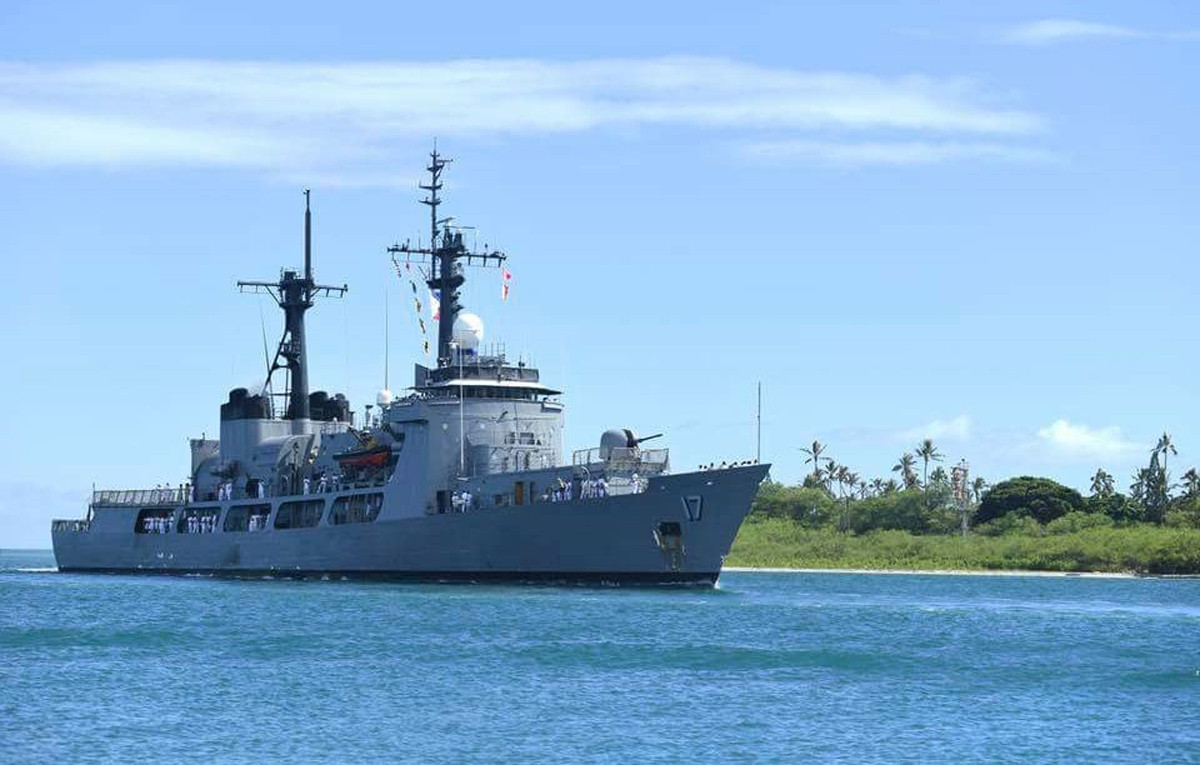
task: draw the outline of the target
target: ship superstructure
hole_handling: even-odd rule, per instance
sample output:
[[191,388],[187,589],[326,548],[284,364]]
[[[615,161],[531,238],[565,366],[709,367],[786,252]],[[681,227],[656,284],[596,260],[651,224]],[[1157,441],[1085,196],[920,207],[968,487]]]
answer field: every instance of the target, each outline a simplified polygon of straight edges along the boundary
[[234,389],[220,408],[220,439],[192,439],[190,481],[173,488],[94,492],[85,520],[53,521],[54,550],[60,570],[256,575],[385,577],[436,580],[545,580],[712,584],[768,466],[750,462],[673,475],[667,448],[654,448],[627,427],[604,431],[595,447],[577,450],[564,459],[562,393],[544,384],[537,369],[484,346],[482,322],[460,304],[468,268],[503,265],[507,255],[496,250],[471,251],[450,218],[440,218],[442,176],[448,160],[433,151],[423,202],[430,210],[429,246],[396,244],[386,249],[397,266],[416,267],[440,301],[435,365],[415,365],[413,386],[398,398],[385,389],[357,422],[345,395],[309,390],[304,316],[319,296],[342,297],[348,287],[319,285],[313,277],[310,207],[306,191],[304,269],[283,269],[277,281],[238,281],[241,290],[269,293],[284,313],[284,331],[261,390]]

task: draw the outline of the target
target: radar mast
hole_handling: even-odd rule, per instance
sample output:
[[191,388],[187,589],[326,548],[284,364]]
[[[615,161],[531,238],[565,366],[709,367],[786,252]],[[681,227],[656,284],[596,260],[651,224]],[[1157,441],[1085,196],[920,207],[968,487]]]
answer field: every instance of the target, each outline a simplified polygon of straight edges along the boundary
[[288,369],[290,386],[287,396],[289,401],[285,419],[310,419],[305,321],[305,314],[318,295],[342,297],[349,287],[319,285],[314,282],[312,267],[310,190],[305,188],[304,245],[304,268],[302,276],[294,269],[283,267],[279,280],[275,282],[238,280],[237,285],[242,292],[268,293],[285,313],[285,327],[274,358],[267,371],[267,385],[276,369]]
[[[450,225],[455,218],[450,217],[438,219],[438,208],[444,202],[439,193],[443,187],[441,176],[445,166],[454,160],[445,158],[437,150],[435,144],[427,170],[430,174],[430,183],[418,185],[429,194],[419,201],[430,208],[430,247],[395,244],[386,249],[396,264],[416,262],[428,266],[427,286],[436,293],[439,301],[437,358],[439,368],[450,365],[454,322],[463,307],[459,302],[460,289],[466,281],[461,264],[486,266],[494,264],[498,266],[508,258],[503,252],[486,248],[482,251],[469,250],[464,245],[461,231]],[[413,255],[420,256],[414,262]]]

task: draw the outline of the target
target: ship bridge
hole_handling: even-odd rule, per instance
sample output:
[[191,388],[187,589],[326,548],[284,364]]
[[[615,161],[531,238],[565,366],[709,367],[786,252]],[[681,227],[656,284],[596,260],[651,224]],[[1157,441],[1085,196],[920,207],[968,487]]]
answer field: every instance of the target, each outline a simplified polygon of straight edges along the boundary
[[478,356],[463,353],[461,362],[433,369],[416,364],[413,389],[427,395],[461,395],[465,398],[513,398],[530,399],[561,395],[560,391],[542,385],[538,370],[523,363],[509,364],[503,355],[495,356]]

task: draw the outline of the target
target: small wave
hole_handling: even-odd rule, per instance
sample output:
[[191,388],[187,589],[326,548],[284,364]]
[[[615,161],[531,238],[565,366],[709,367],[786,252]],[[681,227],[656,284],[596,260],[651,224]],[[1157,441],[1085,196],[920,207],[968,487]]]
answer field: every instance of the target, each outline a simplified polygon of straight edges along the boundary
[[58,573],[58,567],[20,567],[11,570],[21,573]]

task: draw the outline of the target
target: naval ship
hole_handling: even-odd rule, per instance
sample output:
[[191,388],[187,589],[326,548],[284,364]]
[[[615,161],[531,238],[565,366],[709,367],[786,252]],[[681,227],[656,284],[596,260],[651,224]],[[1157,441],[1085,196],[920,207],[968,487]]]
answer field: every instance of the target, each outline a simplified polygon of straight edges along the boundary
[[[438,215],[447,159],[433,150],[421,203],[430,207],[429,245],[396,244],[386,249],[398,269],[412,269],[438,299],[436,365],[415,364],[414,383],[402,396],[383,390],[359,418],[344,395],[309,390],[305,317],[318,298],[344,296],[348,287],[317,284],[313,274],[310,196],[305,192],[303,268],[284,268],[276,281],[238,281],[239,290],[270,294],[284,314],[283,334],[260,391],[236,388],[220,406],[220,437],[191,439],[191,480],[171,488],[94,491],[83,520],[52,520],[53,549],[60,572],[203,574],[250,577],[379,578],[431,581],[524,581],[715,585],[725,557],[769,466],[750,459],[680,473],[671,472],[668,450],[622,426],[601,433],[597,445],[563,456],[563,394],[542,382],[538,369],[483,346],[483,322],[460,303],[468,268],[503,268],[507,255],[493,248],[467,249],[460,228]],[[287,383],[276,393],[271,381],[277,372]]]

